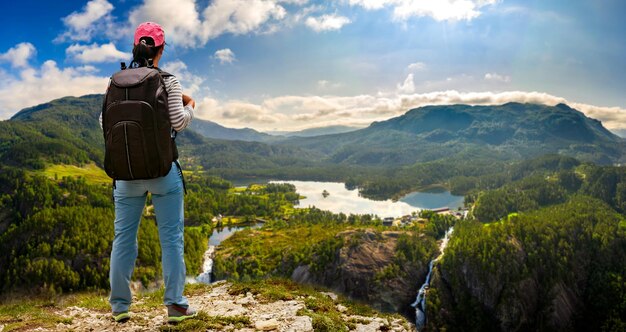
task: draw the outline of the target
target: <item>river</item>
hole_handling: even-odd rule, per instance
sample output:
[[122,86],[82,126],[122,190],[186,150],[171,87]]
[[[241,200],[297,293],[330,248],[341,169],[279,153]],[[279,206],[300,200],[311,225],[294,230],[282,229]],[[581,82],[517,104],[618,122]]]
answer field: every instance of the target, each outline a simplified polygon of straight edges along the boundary
[[208,247],[203,256],[203,266],[202,273],[196,277],[188,276],[187,279],[187,283],[196,283],[196,282],[208,284],[212,282],[213,255],[216,247],[236,232],[246,228],[256,228],[261,226],[261,223],[256,223],[254,224],[242,225],[214,228],[212,233],[208,241]]

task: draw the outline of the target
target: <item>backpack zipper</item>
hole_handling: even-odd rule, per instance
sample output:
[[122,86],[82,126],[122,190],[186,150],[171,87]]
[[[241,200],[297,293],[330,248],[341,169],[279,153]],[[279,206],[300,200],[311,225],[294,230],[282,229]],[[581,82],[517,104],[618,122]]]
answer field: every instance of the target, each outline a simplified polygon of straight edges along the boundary
[[[157,87],[156,95],[155,97],[157,101],[155,106],[157,107],[152,111],[152,116],[154,127],[156,128],[155,133],[155,141],[154,141],[157,148],[156,151],[158,160],[162,160],[161,151],[159,144],[159,139],[157,135],[158,129],[158,125],[157,120],[159,108],[158,98],[162,92],[163,91],[163,87],[165,84],[162,77],[160,79],[161,84]],[[167,105],[168,101],[166,97],[166,104]],[[169,113],[168,115],[168,123],[169,121]],[[163,167],[159,167],[160,171]],[[168,109],[167,106],[166,106],[166,110]],[[167,97],[167,93],[166,96]]]
[[127,130],[127,125],[128,124],[124,123],[124,132],[125,144],[127,159],[129,172],[132,179],[134,179],[134,177],[132,171],[130,159],[128,143]]

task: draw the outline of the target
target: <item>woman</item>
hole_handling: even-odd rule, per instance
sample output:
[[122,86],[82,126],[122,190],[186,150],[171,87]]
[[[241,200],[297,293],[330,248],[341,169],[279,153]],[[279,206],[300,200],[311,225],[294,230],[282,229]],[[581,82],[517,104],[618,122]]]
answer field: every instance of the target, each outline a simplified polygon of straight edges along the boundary
[[[196,311],[189,307],[188,301],[183,295],[186,273],[184,258],[184,205],[183,196],[184,190],[181,171],[178,167],[172,166],[168,174],[162,177],[144,180],[116,180],[114,190],[115,212],[115,235],[112,248],[110,267],[110,281],[111,289],[110,302],[113,313],[113,317],[116,322],[123,322],[130,319],[129,310],[132,298],[129,284],[133,271],[137,254],[137,234],[140,220],[145,204],[147,192],[151,192],[158,226],[162,255],[163,280],[165,285],[164,302],[168,311],[168,322],[178,322],[196,315]],[[157,69],[163,53],[165,43],[163,29],[157,23],[145,22],[137,27],[134,37],[133,62],[143,66],[153,65]],[[192,119],[195,102],[191,97],[183,94],[179,81],[173,76],[164,76],[164,81],[168,96],[168,105],[169,117],[172,128],[178,132],[186,128]]]

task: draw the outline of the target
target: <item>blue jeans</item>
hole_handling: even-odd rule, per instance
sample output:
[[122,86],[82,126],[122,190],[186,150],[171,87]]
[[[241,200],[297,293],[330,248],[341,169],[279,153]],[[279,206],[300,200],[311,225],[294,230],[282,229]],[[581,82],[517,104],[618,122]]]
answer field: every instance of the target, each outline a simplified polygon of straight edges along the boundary
[[129,310],[131,299],[130,282],[138,252],[137,236],[140,220],[145,204],[147,192],[151,192],[157,222],[162,255],[162,268],[165,287],[164,300],[165,305],[176,304],[184,307],[188,307],[188,301],[182,294],[184,289],[186,274],[186,269],[184,259],[184,201],[182,176],[174,162],[170,171],[166,176],[148,180],[116,181],[116,186],[114,190],[115,212],[116,217],[114,225],[115,233],[111,254],[110,269],[110,281],[111,289],[110,302],[113,312],[124,312]]

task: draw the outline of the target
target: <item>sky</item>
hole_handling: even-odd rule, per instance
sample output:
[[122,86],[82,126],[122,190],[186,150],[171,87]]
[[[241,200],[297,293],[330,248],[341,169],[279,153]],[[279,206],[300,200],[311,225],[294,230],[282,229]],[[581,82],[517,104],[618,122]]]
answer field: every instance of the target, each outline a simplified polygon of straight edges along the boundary
[[602,122],[613,131],[626,130],[626,19],[626,2],[619,0],[349,0],[324,1],[304,0],[146,0],[36,1],[23,0],[1,2],[0,58],[0,120],[8,119],[19,110],[58,98],[105,92],[109,77],[118,70],[120,61],[130,62],[134,29],[140,22],[153,21],[164,26],[166,45],[160,67],[178,77],[184,88],[197,102],[195,116],[234,128],[248,127],[263,131],[285,131],[332,125],[363,126],[400,115],[412,108],[426,105],[453,104],[491,105],[515,101],[553,105],[563,102]]

